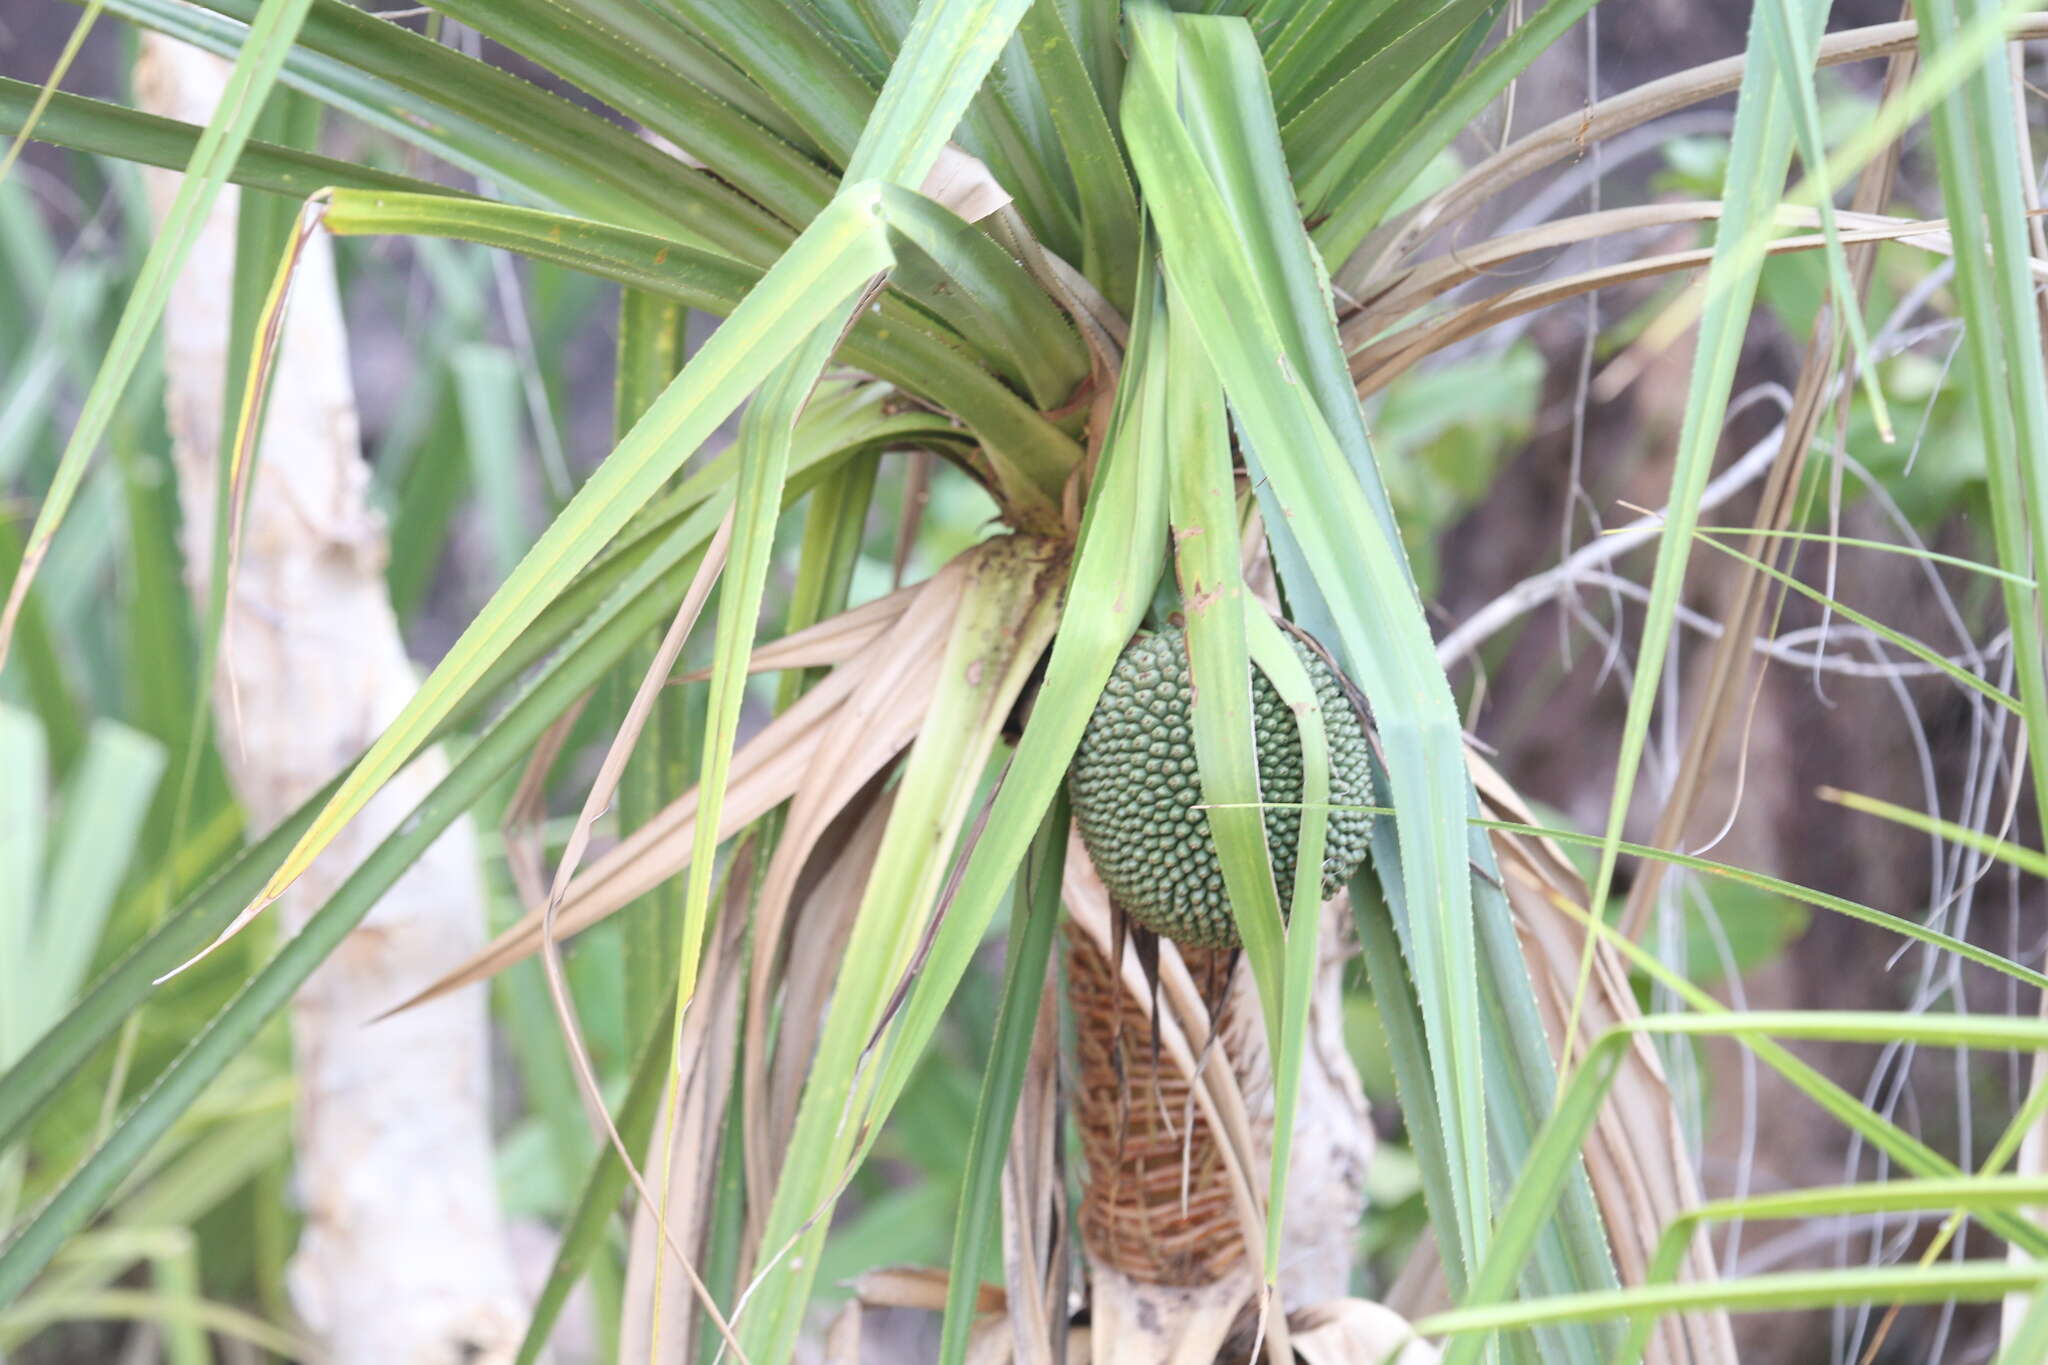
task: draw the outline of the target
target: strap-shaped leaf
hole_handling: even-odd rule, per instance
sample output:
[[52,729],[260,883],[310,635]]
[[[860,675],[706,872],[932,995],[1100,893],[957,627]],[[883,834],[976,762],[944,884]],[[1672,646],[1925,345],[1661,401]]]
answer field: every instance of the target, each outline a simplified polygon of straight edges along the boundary
[[[1334,618],[1330,643],[1371,704],[1386,749],[1402,866],[1413,909],[1412,958],[1453,1165],[1461,1237],[1475,1255],[1484,1248],[1490,1198],[1478,989],[1464,822],[1470,798],[1458,718],[1376,477],[1360,480],[1345,447],[1370,461],[1354,394],[1332,380],[1343,364],[1333,318],[1298,222],[1277,227],[1268,216],[1231,208],[1275,199],[1263,190],[1281,172],[1277,133],[1254,41],[1241,21],[1172,16],[1148,4],[1132,11],[1137,49],[1123,112],[1126,138],[1158,226],[1166,269],[1219,373],[1259,475],[1267,477],[1284,523]],[[1317,291],[1309,308],[1295,302],[1303,286]]]
[[[205,129],[182,121],[148,114],[108,102],[56,92],[30,134],[36,140],[80,151],[166,168],[186,167]],[[322,187],[341,186],[462,197],[462,192],[415,178],[250,138],[229,171],[228,180],[243,187],[303,198]],[[0,137],[19,134],[39,91],[33,84],[0,77]]]

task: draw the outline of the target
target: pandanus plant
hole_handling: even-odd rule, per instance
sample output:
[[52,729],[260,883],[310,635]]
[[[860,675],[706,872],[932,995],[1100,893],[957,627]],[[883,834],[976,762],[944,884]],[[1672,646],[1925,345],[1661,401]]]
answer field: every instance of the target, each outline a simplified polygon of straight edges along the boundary
[[[533,1359],[651,1140],[658,1264],[704,1282],[655,1333],[781,1361],[796,1351],[834,1206],[882,1132],[992,930],[1006,956],[949,1277],[871,1294],[944,1304],[946,1357],[1058,1359],[1090,1287],[1094,1357],[1370,1359],[1362,1305],[1287,1303],[1282,1265],[1304,1081],[1344,936],[1362,944],[1428,1196],[1430,1277],[1468,1314],[1435,1319],[1453,1353],[1581,1361],[1647,1345],[1661,1360],[1733,1358],[1715,1300],[1660,1299],[1621,1340],[1619,1282],[1713,1271],[1690,1232],[1691,1177],[1629,986],[1577,907],[1603,904],[1749,299],[1766,252],[1906,235],[1893,221],[1779,202],[1794,144],[1813,167],[1812,66],[1913,51],[1913,24],[1822,37],[1825,3],[1760,4],[1751,51],[1532,130],[1442,184],[1439,157],[1592,2],[1266,0],[1181,13],[1161,0],[434,0],[430,7],[588,93],[649,136],[341,0],[105,0],[114,14],[237,59],[228,97],[207,129],[1,84],[0,117],[55,142],[188,171],[27,546],[0,631],[10,633],[199,215],[224,181],[308,202],[303,231],[459,238],[619,283],[618,440],[376,743],[318,798],[225,864],[0,1081],[0,1136],[15,1134],[164,976],[270,904],[425,744],[467,737],[440,785],[231,1002],[0,1257],[0,1302],[20,1293],[419,851],[536,751],[544,768],[585,694],[624,666],[638,689],[557,872],[524,919],[435,989],[473,983],[617,913],[630,916],[627,1017],[645,1044],[527,1335]],[[1483,328],[1610,282],[1708,268],[1698,359],[1607,839],[1588,887],[1466,745],[1360,403]],[[1068,772],[1127,645],[1168,629],[1186,667],[1185,800],[1223,882],[1227,929],[1183,950],[1131,926],[1069,835]],[[1740,87],[1727,198],[1593,214],[1426,254],[1537,173],[1660,113]],[[851,573],[885,453],[942,461],[993,500],[993,532],[920,583],[855,604]],[[279,80],[476,178],[463,190],[249,136]],[[1716,220],[1716,245],[1443,305],[1458,286],[1524,254],[1654,226]],[[1057,991],[1075,1016],[1085,1275],[1067,1275]],[[1165,1348],[1142,1337],[1129,1285],[1231,1286]],[[1300,756],[1283,801],[1261,777],[1254,697],[1283,706]],[[803,526],[786,614],[761,625],[775,538],[786,517]],[[1367,859],[1325,907],[1326,848],[1368,837],[1350,794],[1379,800]],[[780,671],[772,721],[738,743],[748,674]],[[1979,59],[1999,41],[1995,17],[1924,39]],[[1333,745],[1332,695],[1372,723],[1370,744]],[[584,867],[580,849],[617,794],[620,839]],[[692,309],[725,319],[684,363],[680,320]],[[1007,1292],[977,1296],[999,1222]],[[1516,1319],[1504,1299],[1594,1296]],[[252,361],[244,427],[262,420],[262,355]],[[684,643],[709,632],[709,668],[682,669]],[[1874,1115],[1863,1131],[1891,1151],[1911,1142]],[[1650,1331],[1655,1310],[1702,1309]],[[737,439],[699,456],[736,414]]]

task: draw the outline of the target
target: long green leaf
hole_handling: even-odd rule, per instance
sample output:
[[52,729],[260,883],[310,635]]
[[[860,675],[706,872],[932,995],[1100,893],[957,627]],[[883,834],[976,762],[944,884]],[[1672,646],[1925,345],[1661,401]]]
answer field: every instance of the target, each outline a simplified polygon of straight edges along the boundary
[[[851,164],[857,144],[868,136],[866,129],[877,95],[860,70],[787,0],[759,0],[741,7],[714,0],[671,0],[675,11],[746,75],[835,163],[847,167],[846,181],[897,178],[870,166],[856,171]],[[939,136],[950,136],[957,113]]]
[[897,782],[891,812],[844,952],[765,1225],[752,1299],[737,1328],[750,1357],[785,1360],[795,1344],[830,1216],[865,1127],[880,1123],[866,1105],[877,1085],[878,1068],[862,1061],[935,913],[947,869],[1002,725],[1052,633],[1063,567],[1051,542],[1010,536],[977,546],[929,708]]
[[1326,728],[1315,686],[1288,638],[1262,611],[1248,610],[1247,641],[1253,665],[1272,683],[1282,702],[1295,715],[1302,758],[1302,792],[1304,807],[1298,827],[1295,869],[1282,961],[1278,965],[1281,1004],[1268,1021],[1268,1035],[1273,1041],[1274,1122],[1268,1189],[1268,1228],[1265,1273],[1268,1285],[1278,1285],[1281,1214],[1286,1202],[1302,1065],[1306,1054],[1311,996],[1320,959],[1323,867],[1326,853],[1331,767]]
[[[154,166],[178,169],[188,165],[204,130],[196,125],[133,110],[111,103],[58,92],[35,126],[33,138],[50,144]],[[229,172],[229,180],[243,187],[303,198],[322,187],[337,186],[466,197],[461,192],[410,177],[249,138]],[[36,93],[36,86],[0,77],[0,135],[19,133]]]
[[[336,233],[427,233],[506,248],[680,300],[693,308],[728,315],[761,277],[751,267],[668,238],[531,209],[474,201],[458,204],[438,199],[342,192],[333,196],[325,222]],[[861,313],[840,351],[846,361],[928,399],[958,416],[982,441],[987,455],[980,469],[991,484],[1010,493],[1016,513],[1027,520],[1052,518],[1060,485],[1082,455],[1075,442],[902,301],[883,297],[877,310]]]
[[1452,1348],[1444,1356],[1445,1363],[1473,1358],[1459,1347],[1497,1331],[1566,1322],[1592,1322],[1701,1310],[1785,1311],[1850,1303],[1938,1303],[1954,1299],[1995,1300],[2009,1293],[2039,1291],[2048,1275],[2038,1265],[2010,1265],[2001,1261],[1968,1261],[1937,1266],[1782,1272],[1709,1282],[1645,1287],[1542,1299],[1505,1306],[1454,1310],[1424,1318],[1414,1325],[1419,1335],[1453,1334]]
[[1104,101],[1106,92],[1093,78],[1057,0],[1035,0],[1019,23],[1018,35],[1039,82],[1050,118],[1076,186],[1083,246],[1081,268],[1115,307],[1129,309],[1136,286],[1136,265],[1142,235],[1136,195]]
[[83,983],[165,765],[166,752],[155,740],[115,722],[103,720],[94,725],[80,763],[67,785],[58,827],[60,836],[51,852],[41,922],[32,953],[18,960],[25,971],[33,964],[33,976],[21,979],[38,1027],[55,1019]]
[[[883,208],[891,229],[914,250],[906,252],[899,245],[899,278],[1002,374],[1022,387],[1039,409],[1063,405],[1088,373],[1089,355],[1072,325],[1015,261],[986,235],[915,191],[891,187],[884,189]],[[928,278],[924,287],[916,287],[917,275]]]
[[[673,299],[628,289],[620,297],[614,407],[615,439],[624,436],[684,363],[686,309]],[[645,1037],[657,1015],[667,1017],[668,967],[679,958],[683,900],[679,885],[671,878],[625,910],[625,1024],[628,1037]],[[669,687],[657,701],[642,740],[629,759],[615,799],[621,837],[641,827],[686,788],[695,763],[678,763],[679,751],[687,744],[685,707],[692,698],[680,687]],[[627,659],[617,681],[622,695],[629,699],[655,660],[661,637],[652,634]]]
[[[530,0],[435,0],[435,9],[474,28],[614,106],[654,132],[669,139],[794,228],[803,227],[830,200],[835,184],[829,172],[773,131],[738,111],[725,99],[676,71],[670,58],[643,45],[650,39],[683,34],[651,10],[612,6],[604,24],[585,8]],[[621,19],[631,26],[623,31],[613,25]]]
[[1304,183],[1315,183],[1354,135],[1400,87],[1404,79],[1471,24],[1499,9],[1498,0],[1452,0],[1416,18],[1404,7],[1397,7],[1405,22],[1412,17],[1413,23],[1342,77],[1321,87],[1315,100],[1285,124],[1282,135],[1292,176]]
[[[315,0],[298,43],[285,63],[283,81],[346,114],[536,203],[650,230],[684,234],[694,243],[764,265],[788,242],[788,229],[769,214],[617,125],[514,76],[337,0]],[[247,42],[247,25],[257,0],[207,0],[204,8],[177,0],[106,0],[110,12],[230,58]]]
[[[1287,1032],[1291,1001],[1287,994],[1288,933],[1267,840],[1253,722],[1249,618],[1263,612],[1248,600],[1241,569],[1236,497],[1222,387],[1189,318],[1175,305],[1168,312],[1168,366],[1175,379],[1168,392],[1169,510],[1190,667],[1193,733],[1206,814],[1233,913],[1257,987],[1275,1070],[1275,1127],[1262,1273],[1269,1286],[1277,1276],[1293,1100],[1299,1065],[1299,1036]],[[1306,811],[1291,903],[1311,942],[1314,938],[1327,810]],[[1328,757],[1318,718],[1300,718],[1303,771],[1320,771],[1323,796],[1303,801],[1328,801]],[[1309,889],[1305,904],[1298,892],[1305,875]]]
[[1153,291],[1141,291],[1116,408],[1079,535],[1064,609],[1028,722],[992,801],[983,833],[965,859],[956,892],[905,1002],[870,1110],[874,1129],[893,1111],[978,950],[1036,829],[1063,784],[1074,751],[1118,656],[1141,621],[1166,557],[1165,334],[1154,320]]
[[966,1158],[962,1199],[955,1226],[940,1347],[941,1365],[963,1365],[974,1318],[983,1256],[998,1228],[1002,1174],[1038,1015],[1060,911],[1061,880],[1067,846],[1069,818],[1065,796],[1056,796],[1046,813],[1014,898],[1001,1001]]
[[[1333,611],[1337,654],[1370,700],[1387,753],[1404,874],[1414,906],[1414,965],[1446,1133],[1452,1145],[1461,1242],[1475,1255],[1484,1253],[1489,1198],[1476,962],[1464,823],[1469,796],[1459,722],[1376,477],[1361,482],[1345,447],[1372,465],[1355,397],[1345,379],[1330,305],[1286,192],[1275,203],[1270,184],[1285,182],[1271,107],[1251,33],[1239,21],[1171,16],[1151,5],[1133,11],[1137,48],[1123,111],[1125,135],[1157,220],[1166,268],[1222,378],[1257,473],[1268,479],[1284,523]],[[1277,313],[1306,292],[1314,303]]]
[[1550,0],[1530,15],[1427,110],[1427,115],[1410,127],[1390,151],[1328,206],[1327,217],[1314,229],[1315,244],[1332,267],[1349,256],[1443,148],[1469,126],[1480,111],[1520,75],[1537,56],[1553,47],[1559,37],[1583,16],[1596,0]]
[[679,1055],[685,1005],[695,994],[699,956],[709,916],[714,859],[754,638],[779,517],[794,428],[836,342],[849,308],[827,318],[773,373],[745,414],[739,437],[741,471],[733,513],[733,531],[727,571],[721,584],[691,858],[687,879],[673,1042]]

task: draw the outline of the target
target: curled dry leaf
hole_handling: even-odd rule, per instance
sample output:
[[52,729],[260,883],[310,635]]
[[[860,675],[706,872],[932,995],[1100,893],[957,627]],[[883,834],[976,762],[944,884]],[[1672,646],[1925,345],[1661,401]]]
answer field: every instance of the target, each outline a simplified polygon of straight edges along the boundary
[[[926,586],[919,583],[891,593],[755,649],[748,662],[749,674],[803,668],[837,666],[857,656],[902,616]],[[710,678],[710,669],[700,669],[678,676],[674,682],[701,682]]]
[[[1701,65],[1643,85],[1557,119],[1512,142],[1418,205],[1405,224],[1382,245],[1371,243],[1337,272],[1337,284],[1355,297],[1367,292],[1429,235],[1458,220],[1520,180],[1548,166],[1582,154],[1588,143],[1604,140],[1675,111],[1734,91],[1741,82],[1745,60],[1739,56]],[[1911,48],[1918,40],[1918,25],[1909,21],[1871,26],[1824,35],[1815,52],[1817,65],[1826,66],[1871,59]],[[2048,37],[2048,14],[2012,15],[2008,29],[2015,41]]]
[[[1351,372],[1361,397],[1376,393],[1421,361],[1455,343],[1503,322],[1577,295],[1616,284],[1706,267],[1713,255],[1712,247],[1638,258],[1497,294],[1380,338],[1351,357]],[[1839,232],[1839,240],[1845,245],[1896,240],[1944,254],[1951,244],[1941,224],[1912,221],[1881,228]],[[1769,255],[1822,249],[1827,238],[1817,234],[1772,240],[1764,248]],[[2041,264],[2036,273],[2048,274],[2048,263]]]
[[[827,721],[855,686],[859,669],[842,665],[735,752],[721,824],[721,839],[727,838],[794,795],[809,769],[811,752]],[[600,857],[568,886],[556,922],[558,936],[568,937],[604,919],[688,865],[698,802],[694,787]],[[483,949],[417,995],[395,1006],[394,1013],[495,974],[539,950],[542,914],[530,911]]]
[[[673,1357],[680,1344],[695,1341],[700,1306],[694,1266],[678,1264],[678,1253],[699,1258],[710,1211],[726,1095],[730,1094],[739,1016],[739,973],[734,969],[746,921],[730,901],[744,895],[747,877],[735,875],[727,886],[728,902],[703,963],[704,988],[694,998],[685,1017],[675,1068],[673,1103],[651,1132],[643,1182],[648,1193],[635,1205],[621,1315],[620,1361],[658,1360]],[[659,1219],[649,1197],[662,1203]]]
[[969,223],[975,223],[1008,206],[1013,200],[984,162],[953,143],[947,143],[940,150],[937,160],[919,187],[921,193],[950,210]]
[[[1567,248],[1588,241],[1679,224],[1718,221],[1723,208],[1719,200],[1697,200],[1636,205],[1555,219],[1531,228],[1500,235],[1391,275],[1343,324],[1339,333],[1348,351],[1360,348],[1414,309],[1462,285],[1489,274],[1516,257]],[[1916,222],[1883,215],[1842,211],[1835,216],[1844,231],[1897,232],[1900,237],[1927,236],[1930,250],[1949,251],[1946,219]],[[1818,210],[1781,204],[1777,220],[1786,227],[1819,228]]]
[[[756,904],[746,1028],[746,1166],[751,1208],[766,1210],[776,1163],[793,1120],[795,1095],[829,996],[831,962],[815,963],[828,969],[826,978],[808,984],[809,1006],[785,1018],[778,1056],[795,1065],[793,1082],[786,1064],[774,1093],[788,1095],[788,1105],[772,1115],[766,1112],[769,1021],[775,1006],[774,976],[798,879],[827,828],[870,783],[909,746],[923,726],[973,557],[971,551],[913,590],[914,607],[899,611],[892,625],[865,650],[834,673],[854,671],[854,686],[810,744],[809,778],[796,794]],[[842,942],[864,891],[865,876],[836,886],[843,894],[834,901]]]
[[1303,1365],[1435,1365],[1439,1358],[1437,1350],[1415,1336],[1410,1323],[1384,1305],[1348,1298],[1324,1303],[1294,1316],[1294,1346]]

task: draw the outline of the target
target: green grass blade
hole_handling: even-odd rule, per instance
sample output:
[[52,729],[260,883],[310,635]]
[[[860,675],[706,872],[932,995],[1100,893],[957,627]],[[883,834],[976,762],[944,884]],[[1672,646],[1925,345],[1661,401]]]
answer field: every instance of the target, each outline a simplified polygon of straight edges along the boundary
[[1435,157],[1539,55],[1554,46],[1561,35],[1582,17],[1595,0],[1548,0],[1463,76],[1403,135],[1387,155],[1349,182],[1351,186],[1327,206],[1327,215],[1312,233],[1316,246],[1333,267],[1351,254]]
[[57,827],[61,834],[51,852],[40,932],[31,956],[13,961],[34,964],[34,980],[22,982],[30,989],[37,1024],[57,1018],[84,980],[147,814],[167,757],[161,745],[139,732],[105,719],[94,725],[78,768],[68,782]]
[[[1658,1243],[1643,1276],[1645,1285],[1676,1283],[1686,1253],[1705,1224],[1716,1221],[1821,1218],[1872,1213],[1951,1209],[1951,1225],[1966,1212],[1989,1208],[2009,1210],[2039,1204],[2048,1194],[2048,1179],[1976,1174],[1954,1179],[1900,1180],[1779,1192],[1760,1196],[1710,1201],[1673,1220]],[[1648,1315],[1634,1318],[1630,1335],[1612,1355],[1613,1365],[1624,1365],[1641,1360],[1657,1321]],[[1940,1240],[1928,1249],[1923,1265],[1939,1254]]]
[[[627,1169],[609,1142],[601,1145],[579,1191],[547,1277],[536,1297],[516,1365],[533,1365],[545,1349],[569,1295],[603,1247],[627,1185]],[[663,1096],[669,1068],[668,1001],[651,1013],[631,1069],[627,1090],[613,1121],[629,1151],[645,1149]]]
[[2002,585],[2028,741],[2030,779],[2044,840],[2048,835],[2048,719],[2048,667],[2044,667],[2039,574],[2048,562],[2048,470],[2048,384],[2031,277],[2022,176],[2032,177],[2031,151],[2019,145],[2005,49],[1995,28],[2013,9],[1973,0],[1954,5],[1919,2],[1913,5],[1928,72],[1953,62],[1966,63],[1964,81],[1931,108],[1931,124],[1944,205],[1951,222],[1983,225],[1983,230],[1958,233],[1955,280],[1972,399],[1984,448],[1997,559],[2008,568],[2037,576],[2037,586]]
[[985,234],[946,209],[914,191],[889,186],[883,192],[883,213],[898,238],[898,280],[951,326],[998,372],[1023,388],[1037,408],[1062,406],[1089,372],[1088,352],[1072,325],[1016,261]]
[[984,1252],[999,1227],[1001,1181],[1060,914],[1061,877],[1066,853],[1069,817],[1063,793],[1048,808],[1015,895],[996,1030],[982,1079],[953,1244],[940,1347],[941,1365],[963,1365],[974,1318]]
[[[614,124],[512,75],[337,0],[317,0],[284,67],[283,81],[341,112],[534,202],[650,230],[684,234],[696,245],[719,249],[764,266],[788,239],[788,230],[766,213]],[[203,8],[173,0],[105,0],[110,12],[231,59],[243,46],[255,0],[208,0]]]
[[[730,314],[761,276],[750,267],[672,239],[541,211],[481,202],[342,192],[335,194],[325,221],[337,234],[424,233],[501,247],[670,297],[711,313]],[[848,363],[923,396],[958,416],[984,443],[996,483],[1037,515],[1051,517],[1064,476],[1082,457],[1076,442],[978,364],[931,322],[899,300],[883,296],[879,313],[863,311],[839,352]]]
[[[112,103],[58,92],[35,126],[32,138],[49,144],[154,166],[177,169],[188,165],[204,130],[197,125],[131,110]],[[339,186],[463,197],[461,192],[407,176],[252,139],[244,145],[227,178],[236,185],[301,199],[322,187]],[[36,86],[0,77],[0,136],[20,133],[35,97]]]
[[1942,673],[1962,687],[1976,692],[2005,709],[2016,712],[2021,710],[2020,702],[1984,677],[1961,667],[1923,643],[1832,597],[1786,572],[1721,542],[1694,531],[1695,536],[1703,543],[1836,613]]
[[[1877,926],[2010,977],[2041,990],[2048,990],[2048,976],[1990,951],[1905,918],[1742,867],[1624,841],[1617,846],[1624,855],[1658,860],[1687,870],[1762,890]],[[1602,837],[1567,829],[1485,820],[1474,822],[1488,829],[1592,848],[1602,845]],[[1888,815],[1896,811],[1906,824],[1929,820],[1924,813],[1823,789],[1822,796],[1842,800],[1844,804]],[[1982,839],[1985,850],[2001,857],[2022,852],[1973,830],[1945,823],[1944,836],[1961,840]]]
[[[641,42],[657,35],[681,33],[650,9],[610,5],[610,18],[627,20],[626,32],[598,21],[588,8],[529,0],[435,0],[434,9],[472,27],[600,99],[684,150],[792,227],[803,227],[829,201],[836,183],[828,171],[776,133],[735,109],[727,100],[685,77]],[[744,81],[727,81],[728,85],[747,88]]]
[[[674,300],[628,288],[620,296],[614,404],[614,439],[622,437],[678,372],[684,360],[686,309]],[[680,885],[671,878],[624,911],[624,1023],[627,1037],[642,1037],[673,1007],[662,1003],[669,990],[668,967],[679,958],[683,905]],[[639,828],[686,788],[697,763],[680,761],[691,740],[688,713],[702,688],[669,687],[656,703],[641,742],[630,757],[615,798],[621,837]],[[629,699],[654,662],[661,638],[652,634],[627,659],[617,681],[621,695]]]
[[1035,0],[1019,22],[1018,34],[1044,96],[1047,113],[1076,186],[1082,242],[1081,270],[1116,308],[1129,309],[1136,287],[1136,265],[1142,235],[1136,195],[1104,101],[1104,92],[1094,79],[1056,0]]
[[[1956,1179],[1963,1173],[1951,1162],[1872,1111],[1758,1029],[1788,1030],[1785,1017],[1732,1012],[1626,937],[1559,899],[1553,902],[1698,1013],[1634,1021],[1637,1031],[1717,1033],[1741,1037],[1750,1050],[1825,1110],[1914,1175]],[[1630,1029],[1615,1029],[1604,1035],[1587,1054],[1538,1140],[1499,1219],[1497,1240],[1465,1297],[1467,1304],[1480,1308],[1504,1299],[1549,1215],[1559,1176],[1590,1130]],[[1856,1016],[1856,1035],[1883,1043],[1907,1034],[1956,1043],[1963,1031],[1977,1035],[1963,1045],[1976,1046],[2011,1033],[2048,1027],[2038,1021],[1979,1020],[1955,1028],[1956,1017],[1930,1021],[1894,1014]],[[1983,1222],[1998,1235],[2013,1239],[2036,1256],[2048,1249],[2048,1236],[2014,1213],[1986,1211]],[[1846,1034],[1851,1029],[1829,1024],[1843,1018],[1814,1012],[1794,1027],[1819,1027]],[[1471,1357],[1478,1347],[1454,1342],[1445,1365]]]
[[1795,139],[1819,215],[1825,242],[1824,254],[1835,315],[1842,321],[1878,431],[1888,443],[1893,431],[1881,388],[1880,372],[1871,350],[1858,293],[1851,282],[1846,255],[1842,247],[1814,83],[1817,34],[1794,20],[1793,0],[1775,0],[1757,7],[1765,40],[1772,47],[1772,60],[1791,106]]
[[0,615],[0,668],[4,665],[19,608],[87,472],[93,453],[104,438],[161,317],[172,284],[269,93],[304,20],[310,0],[266,0],[249,31],[248,40],[223,89],[218,111],[200,140],[146,258],[39,511]]
[[[1506,1300],[1521,1263],[1549,1215],[1554,1192],[1592,1128],[1634,1034],[1735,1037],[1762,1053],[1761,1041],[1789,1038],[1878,1043],[1906,1040],[1946,1046],[2036,1049],[2048,1038],[2048,1022],[1972,1016],[1922,1017],[1889,1012],[1786,1011],[1720,1012],[1708,1014],[1646,1016],[1609,1030],[1592,1048],[1565,1091],[1500,1217],[1499,1239],[1465,1297],[1465,1308],[1475,1311]],[[1460,1337],[1445,1352],[1445,1365],[1469,1365],[1484,1347],[1483,1337]],[[1736,1282],[1723,1282],[1733,1307]],[[1537,1317],[1530,1321],[1583,1320]]]
[[1712,1309],[1742,1312],[1787,1311],[1855,1303],[1938,1303],[1950,1300],[1996,1300],[2011,1292],[2038,1292],[2048,1274],[2035,1265],[2011,1265],[2001,1261],[1970,1261],[1922,1267],[1782,1272],[1700,1283],[1644,1287],[1550,1298],[1496,1307],[1452,1310],[1416,1322],[1418,1335],[1452,1334],[1452,1349],[1444,1354],[1445,1365],[1472,1357],[1458,1349],[1463,1343],[1497,1331],[1564,1322],[1592,1322]]
[[4,183],[57,90],[63,82],[101,11],[101,0],[88,0],[44,80],[40,85],[13,139],[0,154],[0,183]]
[[1983,831],[1930,815],[1925,812],[1859,794],[1823,787],[1818,795],[1857,811],[1873,815],[1985,854],[2035,877],[2048,876],[2048,855],[2007,841]]

